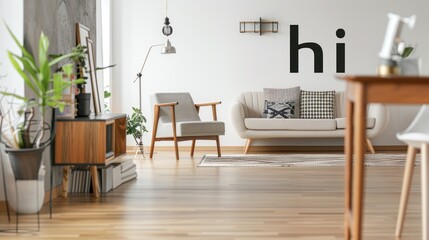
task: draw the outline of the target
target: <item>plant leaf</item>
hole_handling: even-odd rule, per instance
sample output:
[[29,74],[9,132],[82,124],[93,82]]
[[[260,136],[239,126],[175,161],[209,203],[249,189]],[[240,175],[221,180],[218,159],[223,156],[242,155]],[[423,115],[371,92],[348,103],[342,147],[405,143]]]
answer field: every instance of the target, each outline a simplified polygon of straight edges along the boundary
[[401,56],[403,57],[401,58],[405,58],[407,57],[411,54],[414,49],[413,47],[405,47],[403,52]]
[[17,57],[13,54],[10,52],[8,52],[9,59],[11,62],[13,66],[18,73],[23,79],[26,85],[36,94],[38,94],[36,87],[21,68],[21,67],[16,60]]
[[72,75],[73,69],[73,64],[67,64],[63,66],[62,65],[62,69],[67,76],[68,77],[70,77],[71,73]]
[[111,94],[109,91],[105,90],[104,93],[104,98],[108,98],[112,95]]
[[23,55],[24,56],[29,58],[34,62],[35,62],[33,57],[24,47],[18,40],[11,30],[7,24],[5,24],[7,29],[9,33],[12,37],[14,41],[20,49]]
[[74,56],[79,55],[80,54],[72,52],[67,54],[66,54],[54,59],[49,62],[49,66],[51,67],[59,62],[63,60],[65,60]]
[[4,92],[6,91],[0,91],[0,95],[1,94],[5,96],[11,96],[13,97],[24,101],[26,102],[29,100],[25,97],[21,96],[14,93]]

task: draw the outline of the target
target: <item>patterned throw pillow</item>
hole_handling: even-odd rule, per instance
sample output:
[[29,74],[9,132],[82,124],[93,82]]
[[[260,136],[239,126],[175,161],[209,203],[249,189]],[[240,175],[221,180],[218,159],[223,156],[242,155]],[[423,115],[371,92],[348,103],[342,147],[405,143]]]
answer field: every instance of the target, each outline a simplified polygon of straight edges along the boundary
[[274,119],[288,119],[293,117],[295,108],[295,103],[293,102],[272,102],[265,100],[265,104],[267,107],[267,118]]
[[304,119],[334,119],[335,112],[334,108],[335,100],[335,91],[307,91],[301,90],[301,106],[300,117]]
[[[295,110],[293,115],[292,118],[299,118],[300,110],[300,105],[299,107],[300,99],[300,87],[294,87],[292,88],[265,88],[263,89],[264,95],[264,100],[268,100],[270,102],[294,102]],[[266,103],[264,106],[263,113],[263,117],[267,117],[268,109]]]

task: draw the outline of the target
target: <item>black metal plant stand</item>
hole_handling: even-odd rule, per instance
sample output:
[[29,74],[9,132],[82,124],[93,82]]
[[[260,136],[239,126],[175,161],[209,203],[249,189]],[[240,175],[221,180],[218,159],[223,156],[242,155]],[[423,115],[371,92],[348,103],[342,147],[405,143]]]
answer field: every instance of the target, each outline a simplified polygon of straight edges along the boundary
[[[37,213],[37,229],[19,229],[19,205],[18,182],[21,181],[35,181],[36,187],[36,207],[40,206],[39,205],[39,171],[41,166],[42,160],[41,160],[34,164],[30,161],[31,156],[19,156],[20,160],[16,159],[14,155],[24,155],[28,153],[33,151],[40,152],[40,159],[43,152],[47,146],[49,146],[53,139],[52,132],[53,132],[49,124],[45,123],[43,129],[51,131],[51,138],[47,141],[43,143],[39,149],[11,149],[7,148],[5,143],[2,140],[2,135],[0,132],[0,142],[4,148],[5,152],[8,153],[10,162],[14,175],[15,184],[16,204],[16,209],[15,214],[16,220],[14,229],[4,229],[0,230],[0,232],[36,232],[40,231],[40,209]],[[6,187],[6,183],[4,159],[0,158],[2,168],[4,189],[5,199],[9,223],[10,221],[10,211],[8,197]],[[2,126],[1,112],[0,113],[0,130]],[[34,165],[29,167],[26,165],[30,165],[32,164]],[[21,162],[19,161],[24,160]]]
[[[5,204],[7,212],[8,220],[9,223],[11,219],[10,216],[10,211],[9,206],[7,193],[6,186],[6,180],[3,159],[1,153],[0,156],[0,160],[2,169],[3,185],[5,200]],[[0,124],[0,130],[1,128],[1,122]]]
[[[15,232],[18,233],[19,229],[19,201],[18,186],[18,182],[23,181],[35,181],[36,187],[36,207],[40,206],[39,205],[39,173],[42,161],[42,156],[43,152],[47,145],[41,147],[36,149],[33,148],[29,149],[20,149],[16,150],[6,149],[6,151],[9,155],[9,157],[14,175],[15,181],[16,207],[16,225]],[[37,230],[31,229],[25,229],[24,232],[40,231],[40,209],[37,212]]]

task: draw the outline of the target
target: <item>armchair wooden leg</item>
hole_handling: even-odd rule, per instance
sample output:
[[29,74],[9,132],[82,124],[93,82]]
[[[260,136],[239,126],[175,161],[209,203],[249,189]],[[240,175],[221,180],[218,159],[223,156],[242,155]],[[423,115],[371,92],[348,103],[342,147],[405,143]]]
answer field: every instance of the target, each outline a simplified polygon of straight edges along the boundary
[[218,157],[221,157],[221,152],[220,143],[219,136],[217,136],[216,139],[217,151]]
[[375,151],[373,146],[370,140],[370,139],[367,138],[366,141],[368,150],[373,154],[375,154]]
[[155,144],[155,140],[153,137],[151,141],[150,154],[150,159],[154,158],[153,157],[154,150]]
[[176,138],[174,138],[174,146],[175,152],[176,160],[179,160],[179,155],[178,146],[178,142]]
[[194,152],[195,148],[196,139],[194,139],[192,140],[191,151],[190,156],[193,157],[194,156]]
[[157,106],[155,106],[154,109],[154,121],[153,125],[152,136],[150,152],[150,159],[154,158],[153,157],[153,155],[155,144],[157,131],[159,119],[159,112],[160,108]]
[[247,154],[250,148],[251,142],[252,144],[252,139],[247,139],[244,151],[244,154]]
[[176,123],[176,119],[175,110],[174,106],[171,106],[170,111],[171,109],[172,123],[173,136],[175,152],[176,160],[179,160],[178,143],[177,138]]
[[409,194],[411,187],[412,180],[415,161],[416,155],[416,148],[415,148],[411,146],[408,147],[406,163],[403,180],[401,194],[400,203],[397,220],[395,235],[396,237],[400,237],[402,232],[407,206],[408,204]]

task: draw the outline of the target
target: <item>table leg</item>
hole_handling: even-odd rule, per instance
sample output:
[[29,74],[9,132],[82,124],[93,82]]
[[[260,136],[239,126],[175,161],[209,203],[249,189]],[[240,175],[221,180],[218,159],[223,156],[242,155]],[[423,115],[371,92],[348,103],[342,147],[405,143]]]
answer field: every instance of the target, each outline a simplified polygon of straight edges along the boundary
[[70,167],[68,166],[64,166],[63,169],[63,176],[62,183],[63,197],[66,198],[67,198],[68,192],[68,187],[69,175],[69,171]]
[[366,135],[365,128],[366,130],[366,99],[364,86],[360,84],[357,84],[354,89],[355,102],[354,127],[354,153],[355,160],[353,168],[353,197],[352,201],[353,211],[353,225],[352,236],[354,240],[358,240],[362,239],[362,232],[363,200],[364,196],[363,192],[364,186],[364,161],[366,149],[365,145]]
[[345,186],[345,211],[344,216],[345,230],[344,235],[347,240],[351,238],[350,231],[350,213],[352,201],[351,200],[352,194],[351,196],[352,184],[352,172],[353,150],[353,120],[354,106],[353,102],[347,99],[346,106],[346,121],[345,144]]
[[97,166],[90,166],[90,170],[92,178],[92,182],[93,192],[95,197],[98,198],[100,194],[99,191],[99,183],[97,170]]
[[428,240],[429,238],[429,210],[428,206],[429,194],[428,188],[429,172],[429,166],[428,162],[429,158],[429,144],[426,143],[422,145],[421,154],[422,157],[421,162],[421,182],[422,216],[422,239],[424,240]]

